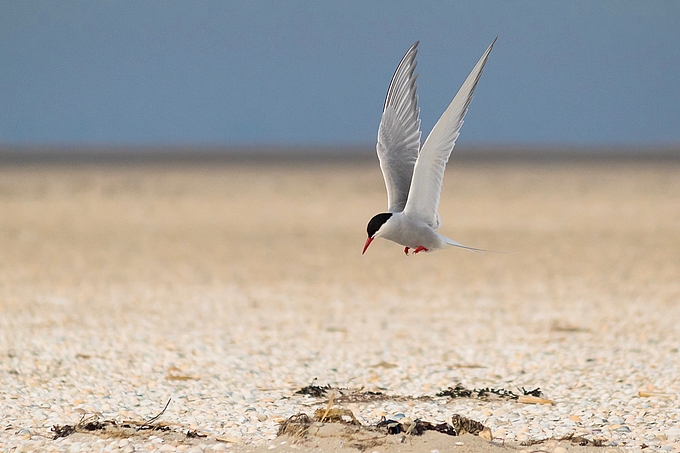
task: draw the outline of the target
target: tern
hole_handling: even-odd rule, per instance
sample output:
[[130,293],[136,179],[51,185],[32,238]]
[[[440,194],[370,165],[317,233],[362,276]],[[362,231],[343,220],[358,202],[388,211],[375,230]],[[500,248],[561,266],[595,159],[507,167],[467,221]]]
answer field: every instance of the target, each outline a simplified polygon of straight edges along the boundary
[[414,74],[418,42],[412,45],[403,57],[392,78],[385,101],[378,132],[377,152],[388,195],[388,211],[374,216],[367,225],[368,237],[363,248],[362,256],[375,238],[383,238],[404,246],[404,253],[432,252],[453,246],[476,251],[484,251],[463,245],[436,232],[441,224],[438,208],[445,168],[457,139],[474,92],[497,37],[486,50],[430,133],[421,148],[420,143],[421,136],[416,79],[418,75]]

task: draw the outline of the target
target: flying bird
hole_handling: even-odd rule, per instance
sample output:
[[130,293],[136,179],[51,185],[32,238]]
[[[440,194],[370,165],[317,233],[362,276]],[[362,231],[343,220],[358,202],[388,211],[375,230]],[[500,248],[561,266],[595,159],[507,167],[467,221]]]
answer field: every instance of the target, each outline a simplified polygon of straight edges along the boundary
[[438,209],[445,167],[458,137],[468,108],[488,57],[495,43],[497,37],[486,50],[430,133],[421,148],[420,143],[421,136],[416,79],[418,75],[414,74],[418,42],[412,45],[403,57],[392,78],[385,101],[378,133],[377,152],[388,195],[388,211],[372,217],[367,226],[368,237],[363,248],[362,256],[375,238],[383,238],[404,246],[404,254],[435,251],[453,246],[478,251],[483,250],[463,245],[436,232],[441,224]]

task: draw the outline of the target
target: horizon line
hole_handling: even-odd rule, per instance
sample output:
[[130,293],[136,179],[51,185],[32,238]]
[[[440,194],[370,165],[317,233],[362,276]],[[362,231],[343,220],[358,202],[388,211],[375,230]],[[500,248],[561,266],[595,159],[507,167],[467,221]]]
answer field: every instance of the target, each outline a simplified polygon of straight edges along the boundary
[[[0,145],[0,164],[101,163],[155,163],[246,162],[250,161],[263,162],[297,162],[302,161],[317,162],[367,161],[377,159],[374,145],[349,145],[345,146],[323,145],[202,145],[182,144],[164,145],[160,144],[140,145],[73,145],[57,144],[18,145]],[[457,145],[450,157],[454,161],[533,161],[580,160],[680,160],[680,144],[638,146],[632,145],[572,145],[538,144],[520,145],[514,144],[498,145],[488,144],[484,145]]]

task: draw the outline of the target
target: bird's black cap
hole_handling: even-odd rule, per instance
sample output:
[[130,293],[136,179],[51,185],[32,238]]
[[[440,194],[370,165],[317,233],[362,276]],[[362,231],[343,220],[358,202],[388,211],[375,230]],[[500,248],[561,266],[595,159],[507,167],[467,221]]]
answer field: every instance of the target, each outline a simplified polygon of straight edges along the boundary
[[367,228],[368,237],[373,237],[376,233],[381,227],[393,214],[391,213],[381,213],[374,216],[368,223]]

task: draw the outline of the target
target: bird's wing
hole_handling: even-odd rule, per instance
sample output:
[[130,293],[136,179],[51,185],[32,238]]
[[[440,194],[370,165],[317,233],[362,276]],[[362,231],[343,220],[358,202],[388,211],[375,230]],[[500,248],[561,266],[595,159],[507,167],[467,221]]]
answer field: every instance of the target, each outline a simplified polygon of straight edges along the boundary
[[414,74],[418,42],[415,42],[402,59],[393,76],[387,94],[378,133],[377,152],[388,195],[388,212],[401,212],[406,204],[415,164],[420,146],[421,133],[420,128],[419,109],[417,103],[416,84],[417,74]]
[[418,218],[426,222],[434,228],[438,228],[440,223],[438,209],[445,167],[452,151],[476,86],[482,73],[484,66],[496,40],[495,39],[482,56],[426,139],[419,154],[415,166],[408,199],[404,212],[411,216]]

